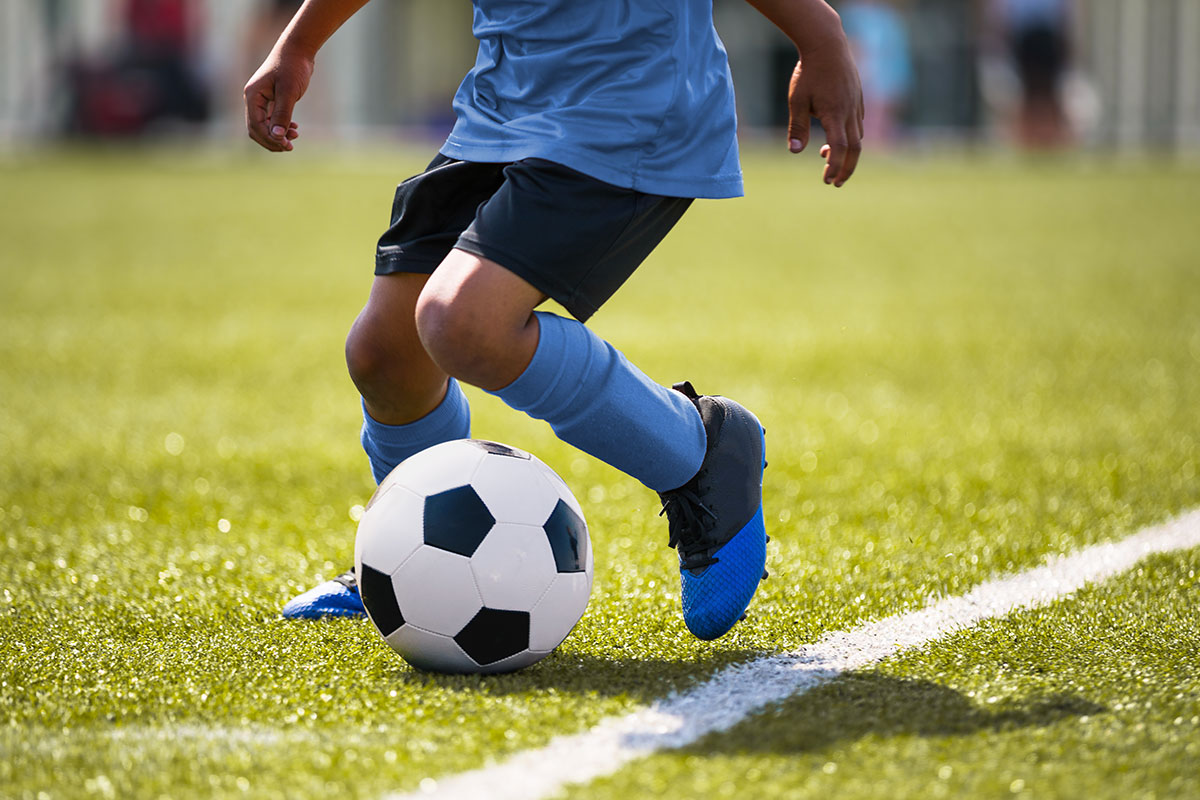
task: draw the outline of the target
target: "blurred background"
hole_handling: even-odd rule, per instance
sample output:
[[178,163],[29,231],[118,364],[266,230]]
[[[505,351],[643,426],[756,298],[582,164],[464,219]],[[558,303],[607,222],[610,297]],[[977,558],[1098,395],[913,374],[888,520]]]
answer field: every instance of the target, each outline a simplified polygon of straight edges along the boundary
[[[857,49],[868,102],[868,135],[872,147],[901,146],[912,148],[959,143],[1046,149],[1076,147],[1112,150],[1183,152],[1200,146],[1200,0],[844,0],[835,4]],[[0,147],[17,150],[62,140],[121,140],[184,136],[226,143],[242,138],[241,88],[299,3],[292,0],[3,0],[0,4]],[[449,98],[474,57],[467,0],[387,0],[369,4],[328,43],[300,117],[306,138],[337,143],[395,138],[441,140],[453,122]],[[775,136],[785,123],[784,93],[795,53],[790,44],[743,0],[715,0],[718,27],[731,55],[744,137]]]

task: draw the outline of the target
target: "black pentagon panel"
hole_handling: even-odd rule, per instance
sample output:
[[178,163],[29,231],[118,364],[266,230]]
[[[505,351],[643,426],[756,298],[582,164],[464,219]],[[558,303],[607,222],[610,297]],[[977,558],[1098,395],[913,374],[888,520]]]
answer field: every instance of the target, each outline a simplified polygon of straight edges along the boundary
[[496,522],[493,515],[472,487],[464,486],[425,497],[424,506],[423,531],[425,544],[468,557],[472,556]]
[[531,455],[523,451],[500,443],[487,440],[473,440],[466,440],[471,444],[491,454],[529,460]]
[[490,609],[485,607],[454,637],[455,642],[473,659],[483,667],[526,650],[529,644],[530,616],[528,612]]
[[543,526],[551,546],[558,573],[585,572],[588,542],[586,526],[581,517],[564,501],[560,499],[548,519]]
[[385,637],[397,630],[404,624],[404,618],[398,606],[392,582],[389,575],[364,564],[362,568],[362,574],[357,577],[361,598],[373,621]]

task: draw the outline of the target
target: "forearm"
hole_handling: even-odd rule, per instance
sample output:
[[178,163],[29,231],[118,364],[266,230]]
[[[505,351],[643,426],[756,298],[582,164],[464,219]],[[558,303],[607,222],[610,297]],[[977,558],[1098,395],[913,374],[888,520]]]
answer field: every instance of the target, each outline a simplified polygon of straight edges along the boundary
[[318,51],[334,32],[370,0],[306,0],[280,36],[275,46],[276,50],[285,49],[312,60]]
[[820,150],[826,161],[823,178],[825,183],[841,187],[855,170],[861,148],[863,109],[861,84],[848,41],[839,16],[824,0],[746,0],[790,38],[797,48],[799,58],[789,83],[788,97],[789,111],[788,142],[791,152],[798,153],[804,150],[808,143],[811,117],[818,118],[826,134],[827,144]]
[[292,119],[293,108],[306,91],[314,66],[315,56],[321,47],[337,29],[369,0],[306,0],[279,37],[267,58],[244,87],[247,131],[251,139],[269,151],[280,152],[293,150],[292,141],[299,136],[298,125]]
[[780,29],[796,46],[801,58],[832,43],[844,44],[846,40],[838,13],[823,0],[746,0],[751,5]]

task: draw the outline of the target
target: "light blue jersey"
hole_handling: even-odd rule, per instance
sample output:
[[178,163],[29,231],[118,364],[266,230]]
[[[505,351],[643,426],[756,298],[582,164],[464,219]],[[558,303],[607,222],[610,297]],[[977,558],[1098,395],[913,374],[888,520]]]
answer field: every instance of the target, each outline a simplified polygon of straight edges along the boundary
[[454,159],[483,162],[506,162],[529,158],[545,158],[617,186],[668,196],[718,198],[743,194],[737,144],[733,87],[726,52],[713,26],[712,0],[474,0],[473,32],[480,43],[477,60],[453,99],[458,122],[440,152]]

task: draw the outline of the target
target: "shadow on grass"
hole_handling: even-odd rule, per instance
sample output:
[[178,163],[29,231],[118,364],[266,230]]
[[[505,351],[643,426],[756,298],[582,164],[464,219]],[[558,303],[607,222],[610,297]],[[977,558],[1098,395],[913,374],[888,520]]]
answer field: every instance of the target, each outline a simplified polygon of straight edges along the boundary
[[926,737],[963,736],[983,731],[997,731],[1049,725],[1063,719],[1095,715],[1108,709],[1085,698],[1061,694],[1044,695],[991,704],[930,681],[901,679],[875,674],[846,675],[747,719],[726,732],[710,734],[681,751],[696,754],[768,754],[791,755],[820,751],[832,746],[870,736],[887,737],[907,735]]
[[681,691],[706,679],[719,670],[732,664],[746,662],[761,657],[762,652],[746,650],[726,650],[690,657],[684,655],[677,658],[609,658],[577,653],[554,652],[537,664],[517,672],[495,675],[446,675],[416,670],[410,667],[389,670],[384,674],[387,681],[415,690],[428,687],[467,691],[498,696],[549,691],[589,694],[605,697],[626,696],[640,703],[649,704],[674,691]]

